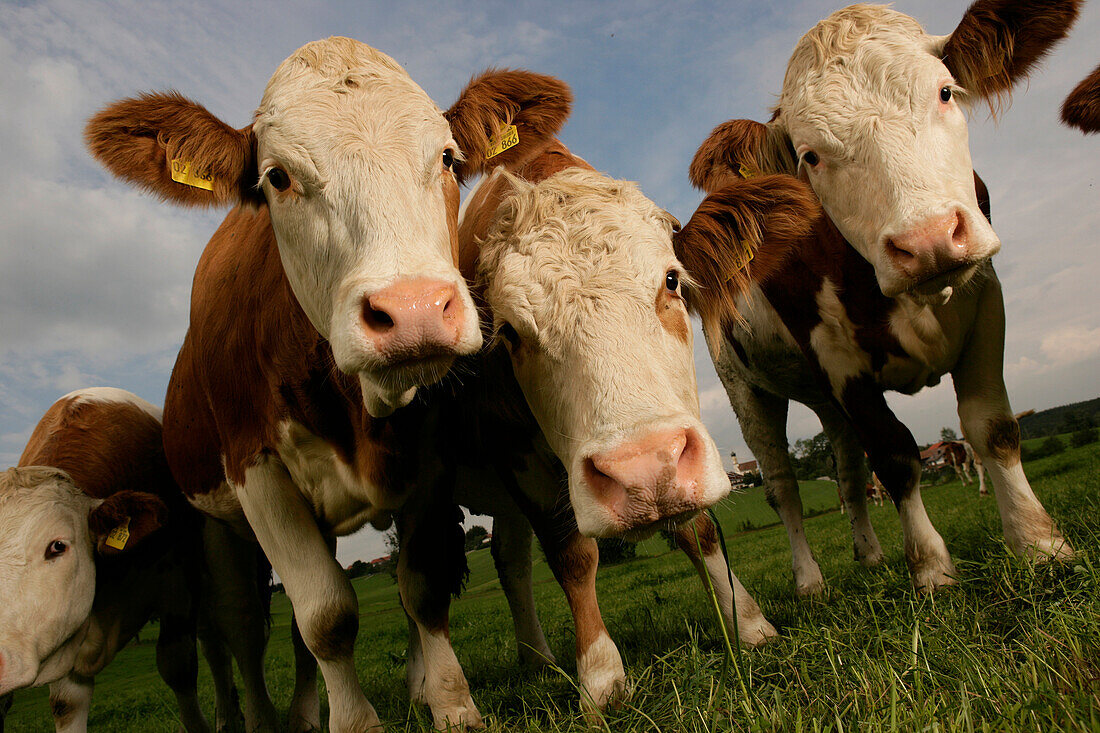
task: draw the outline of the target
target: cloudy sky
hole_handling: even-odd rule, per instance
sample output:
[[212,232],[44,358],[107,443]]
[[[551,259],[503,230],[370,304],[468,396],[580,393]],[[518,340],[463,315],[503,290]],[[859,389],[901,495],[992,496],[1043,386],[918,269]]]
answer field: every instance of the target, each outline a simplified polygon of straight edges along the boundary
[[[54,398],[91,384],[121,386],[159,404],[187,322],[189,291],[195,263],[223,213],[175,209],[112,179],[94,163],[81,144],[82,124],[99,106],[139,91],[177,89],[235,126],[246,125],[271,73],[297,46],[330,35],[353,36],[393,55],[443,108],[451,103],[470,76],[488,66],[522,67],[559,76],[573,86],[577,105],[562,137],[573,150],[613,176],[638,181],[649,196],[685,221],[702,197],[688,186],[686,168],[695,149],[715,125],[734,116],[765,120],[797,37],[841,4],[827,0],[693,3],[637,2],[476,3],[372,2],[193,2],[52,0],[0,4],[0,359],[0,466],[14,464],[34,425]],[[1087,6],[1072,35],[1016,95],[1011,107],[995,123],[983,111],[972,114],[970,128],[974,164],[991,188],[994,224],[1005,246],[995,262],[1005,286],[1008,317],[1006,378],[1015,409],[1043,408],[1100,394],[1100,211],[1097,175],[1100,141],[1060,127],[1056,111],[1067,92],[1099,62],[1100,5]],[[921,443],[934,440],[941,426],[956,425],[950,378],[915,397],[891,397],[891,402]],[[699,337],[696,352],[704,417],[722,450],[749,454]],[[966,6],[962,0],[914,0],[895,4],[937,34],[950,33]],[[382,544],[370,529],[341,544],[341,560],[375,556]],[[795,406],[788,425],[792,441],[821,430],[811,412]]]

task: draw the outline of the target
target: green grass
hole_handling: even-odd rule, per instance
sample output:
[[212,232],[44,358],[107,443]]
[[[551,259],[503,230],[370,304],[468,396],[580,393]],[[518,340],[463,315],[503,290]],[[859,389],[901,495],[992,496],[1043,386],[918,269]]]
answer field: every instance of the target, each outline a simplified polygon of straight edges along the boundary
[[[961,575],[959,586],[927,597],[913,594],[902,555],[897,514],[890,505],[870,509],[888,559],[871,571],[855,565],[846,516],[839,515],[833,484],[808,485],[802,496],[808,513],[826,512],[806,520],[806,532],[830,586],[825,598],[795,600],[786,535],[757,488],[733,497],[720,507],[733,567],[781,633],[779,641],[741,654],[741,680],[732,665],[723,682],[723,644],[712,610],[687,560],[658,539],[645,542],[637,560],[601,569],[598,581],[605,621],[622,652],[633,694],[625,708],[608,715],[606,731],[712,731],[985,730],[1100,731],[1100,444],[1026,464],[1035,490],[1080,554],[1074,561],[1034,568],[1006,554],[994,501],[953,483],[923,491],[929,513],[950,547]],[[536,595],[547,636],[563,671],[534,673],[518,666],[508,612],[487,551],[471,553],[469,590],[452,607],[452,637],[480,708],[493,731],[587,731],[570,674],[574,673],[572,624],[561,593],[539,554],[535,566]],[[388,576],[356,580],[362,618],[356,658],[363,687],[391,730],[426,730],[431,716],[408,702],[403,683],[406,626]],[[92,730],[175,731],[174,701],[155,673],[152,641],[128,647],[98,679],[91,720]],[[274,603],[268,674],[275,703],[285,712],[293,684],[287,599],[279,594]],[[8,730],[51,730],[44,689],[18,695]],[[209,674],[203,669],[200,690],[209,715],[213,714]],[[738,531],[746,521],[757,529]]]

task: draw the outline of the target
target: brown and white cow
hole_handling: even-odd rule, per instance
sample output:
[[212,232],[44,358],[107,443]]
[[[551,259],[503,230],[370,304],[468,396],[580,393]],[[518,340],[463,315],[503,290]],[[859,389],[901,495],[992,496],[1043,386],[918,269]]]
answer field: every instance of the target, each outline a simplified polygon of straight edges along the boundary
[[787,457],[785,428],[788,399],[814,408],[835,448],[852,524],[857,559],[871,565],[883,556],[866,511],[863,447],[900,512],[907,558],[916,587],[931,588],[951,582],[955,566],[920,502],[917,443],[888,407],[883,390],[913,393],[951,373],[964,431],[991,472],[1009,548],[1028,556],[1064,556],[1072,551],[1030,489],[1019,460],[1019,428],[1011,412],[1003,380],[1004,310],[1001,288],[989,260],[1001,244],[987,220],[985,188],[972,171],[963,106],[1005,95],[1063,35],[1076,17],[1079,1],[1023,2],[980,0],[967,11],[955,32],[943,37],[928,36],[914,19],[883,6],[858,5],[836,12],[801,38],[792,55],[772,120],[766,125],[742,119],[723,123],[701,146],[691,166],[692,183],[710,193],[677,239],[677,253],[702,287],[693,303],[700,313],[715,362],[752,451],[761,461],[769,492],[790,536],[798,592],[817,593],[824,582],[804,536],[797,485]]
[[[483,342],[475,309],[457,265],[458,186],[453,172],[471,146],[465,110],[451,110],[447,117],[390,57],[355,40],[334,38],[305,45],[280,65],[269,83],[252,124],[238,131],[176,94],[155,94],[117,103],[90,120],[86,136],[93,153],[115,173],[180,204],[235,204],[198,263],[192,295],[190,327],[172,375],[165,407],[165,444],[172,471],[192,504],[256,537],[284,584],[305,644],[317,659],[328,689],[332,731],[364,730],[380,723],[358,682],[351,652],[358,628],[357,597],[333,556],[335,539],[369,523],[385,528],[397,512],[402,545],[398,570],[402,601],[425,643],[425,695],[438,725],[477,726],[482,722],[449,641],[446,607],[464,563],[460,533],[451,532],[454,507],[432,493],[441,469],[428,447],[423,406],[406,407],[418,388],[441,379],[457,355],[475,352]],[[485,102],[523,129],[553,134],[564,117],[555,86],[532,74],[512,72],[485,78]],[[272,726],[275,721],[253,715],[250,725]]]
[[1077,85],[1066,98],[1061,109],[1061,119],[1065,124],[1076,127],[1087,133],[1093,133],[1100,132],[1100,65],[1095,70]]
[[[479,358],[452,400],[450,434],[467,438],[459,450],[456,499],[477,512],[494,515],[493,553],[512,612],[522,656],[535,663],[552,659],[534,609],[530,572],[532,525],[570,605],[575,622],[578,677],[586,690],[585,705],[602,708],[623,698],[626,681],[620,654],[604,626],[594,590],[598,553],[593,537],[620,536],[638,540],[659,528],[671,528],[701,575],[715,585],[727,621],[732,627],[735,592],[742,639],[755,644],[776,633],[735,578],[732,587],[713,523],[701,511],[731,490],[717,450],[700,418],[690,328],[682,290],[691,286],[673,252],[671,234],[678,224],[634,185],[597,172],[552,135],[520,130],[514,147],[477,165],[496,169],[481,179],[465,201],[458,228],[462,270],[471,274],[491,313],[492,348]],[[476,79],[453,108],[476,105],[479,91]],[[487,118],[479,128],[508,130],[511,118]],[[416,641],[414,637],[409,688],[416,689]],[[474,150],[498,148],[488,139]]]
[[187,505],[167,466],[163,448],[159,409],[130,393],[109,387],[80,390],[58,400],[46,413],[33,432],[17,467],[0,474],[0,675],[0,696],[22,688],[49,684],[51,706],[57,731],[86,731],[94,678],[154,615],[161,620],[156,656],[158,671],[178,699],[181,725],[190,732],[210,730],[197,701],[196,627],[201,566],[201,517]]

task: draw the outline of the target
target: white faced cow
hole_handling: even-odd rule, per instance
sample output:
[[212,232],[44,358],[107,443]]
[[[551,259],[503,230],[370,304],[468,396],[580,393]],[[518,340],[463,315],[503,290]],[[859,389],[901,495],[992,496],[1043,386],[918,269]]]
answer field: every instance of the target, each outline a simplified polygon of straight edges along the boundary
[[677,253],[703,287],[695,300],[720,374],[753,452],[760,459],[770,495],[790,534],[798,592],[819,592],[824,581],[803,534],[797,486],[788,458],[785,425],[788,399],[797,399],[817,412],[834,447],[850,513],[857,558],[870,565],[879,561],[882,552],[867,516],[862,448],[900,511],[907,560],[916,586],[929,589],[950,582],[955,570],[942,539],[931,525],[920,498],[918,452],[913,437],[886,406],[883,389],[913,393],[951,373],[965,435],[990,470],[1009,548],[1026,556],[1065,556],[1072,551],[1030,489],[1019,459],[1019,433],[1003,383],[1004,309],[1000,285],[989,260],[1001,246],[979,203],[987,198],[970,165],[965,106],[1005,94],[1068,29],[1080,3],[980,0],[968,10],[955,32],[943,37],[928,36],[914,19],[883,6],[855,5],[824,19],[800,40],[791,58],[773,120],[765,125],[742,119],[720,125],[698,151],[690,169],[693,183],[711,193],[678,237]]
[[[457,265],[458,190],[453,170],[466,145],[462,109],[444,115],[393,59],[354,40],[334,38],[305,45],[282,64],[270,81],[252,124],[237,131],[176,94],[156,94],[117,103],[90,120],[86,136],[93,152],[112,171],[171,200],[193,204],[236,203],[199,261],[193,288],[189,330],[172,375],[165,407],[165,444],[172,471],[195,507],[254,534],[285,585],[305,644],[317,659],[329,694],[332,731],[364,730],[380,723],[360,687],[351,654],[359,623],[356,596],[332,553],[336,539],[370,522],[384,528],[399,509],[415,505],[418,518],[402,520],[399,578],[402,600],[425,642],[425,695],[438,725],[480,725],[482,721],[448,640],[447,606],[454,583],[451,565],[462,562],[461,537],[450,531],[453,506],[430,496],[436,461],[424,452],[422,411],[406,405],[419,387],[441,379],[457,355],[474,353],[482,342],[475,309]],[[553,125],[554,99],[541,97],[537,79],[516,71],[492,88],[491,103],[527,126]],[[274,720],[245,710],[253,725],[274,726]],[[315,704],[309,716],[291,725],[317,724]]]
[[192,733],[209,730],[197,698],[196,614],[201,562],[201,518],[186,504],[169,471],[164,455],[159,409],[122,389],[85,389],[63,397],[50,408],[35,429],[17,467],[0,474],[0,666],[0,696],[25,687],[49,684],[51,706],[57,731],[86,730],[94,678],[155,614],[161,620],[156,659],[159,673],[178,698],[182,726]]
[[[776,633],[738,582],[731,587],[713,523],[699,512],[725,496],[731,488],[715,446],[699,417],[690,327],[682,290],[690,285],[671,247],[675,220],[643,195],[635,185],[599,174],[552,136],[520,127],[515,146],[484,161],[477,153],[494,147],[490,136],[470,149],[467,166],[500,167],[481,180],[464,205],[458,230],[463,271],[472,273],[491,311],[494,342],[455,396],[450,435],[466,437],[459,447],[458,500],[478,512],[494,515],[494,556],[514,617],[522,655],[532,663],[552,659],[534,611],[530,574],[531,524],[569,601],[575,622],[578,676],[587,692],[586,702],[599,708],[620,700],[626,688],[621,658],[603,623],[594,591],[598,554],[593,537],[642,538],[660,527],[672,528],[699,571],[714,583],[728,621],[732,623],[734,591],[743,639],[754,644]],[[478,128],[487,132],[509,128],[511,118],[488,116]],[[476,81],[452,109],[477,105]],[[410,687],[415,688],[415,637]]]

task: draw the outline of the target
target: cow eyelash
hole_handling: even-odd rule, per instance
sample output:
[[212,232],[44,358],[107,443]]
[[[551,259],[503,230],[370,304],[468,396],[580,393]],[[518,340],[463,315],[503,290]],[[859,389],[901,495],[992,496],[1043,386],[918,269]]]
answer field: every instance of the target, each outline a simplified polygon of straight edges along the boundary
[[65,553],[68,548],[68,544],[61,540],[53,540],[47,547],[44,556],[46,560],[51,560]]

